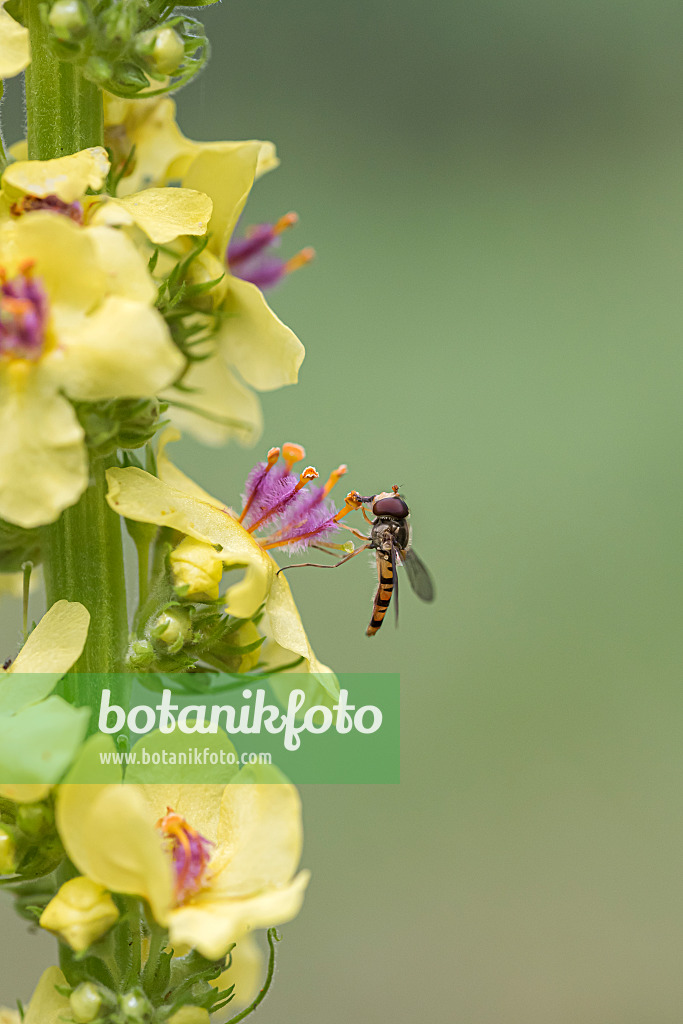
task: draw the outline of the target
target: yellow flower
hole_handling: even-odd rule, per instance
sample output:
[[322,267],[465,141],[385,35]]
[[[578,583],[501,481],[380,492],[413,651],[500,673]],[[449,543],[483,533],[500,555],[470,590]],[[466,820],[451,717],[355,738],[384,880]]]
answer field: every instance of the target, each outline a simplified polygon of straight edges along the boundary
[[[32,712],[36,705],[46,700],[59,679],[79,658],[86,641],[90,618],[87,609],[79,603],[62,600],[52,605],[31,633],[20,652],[7,668],[0,669],[0,736],[6,729],[9,739],[22,742],[24,731],[28,731],[25,764],[29,768],[29,760],[35,761],[39,779],[43,775],[50,758],[55,758],[57,777],[61,774],[61,746],[51,732],[48,719],[40,724],[47,727],[44,734],[33,730],[36,723]],[[51,783],[14,783],[0,782],[0,795],[21,803],[35,802],[43,799],[52,787]],[[68,739],[79,742],[86,725],[80,713],[64,704],[61,698],[51,697],[52,707],[56,712],[65,712],[67,717],[59,720],[70,733],[61,737],[64,742],[64,754],[68,753]],[[0,780],[3,773],[6,752],[0,752]]]
[[18,1011],[4,1007],[0,1007],[0,1024],[21,1024],[21,1019]]
[[169,929],[169,946],[187,945],[214,960],[224,955],[232,943],[251,930],[289,921],[299,912],[309,875],[306,871],[295,875],[302,848],[301,805],[296,790],[274,768],[248,768],[236,773],[229,785],[62,785],[57,792],[57,827],[69,857],[82,873],[112,891],[137,895],[147,899],[157,921]]
[[111,97],[105,100],[106,141],[122,165],[135,146],[131,174],[120,182],[119,190],[123,195],[145,187],[179,182],[186,188],[206,194],[213,200],[213,212],[209,226],[209,247],[195,263],[191,271],[209,281],[225,275],[215,292],[222,315],[217,337],[213,338],[214,356],[192,364],[183,384],[194,389],[191,402],[208,416],[173,408],[173,418],[207,443],[220,444],[233,435],[244,443],[253,443],[260,435],[262,427],[261,407],[254,391],[268,391],[296,382],[305,350],[295,334],[276,317],[256,285],[231,273],[226,263],[227,246],[255,179],[278,165],[273,144],[256,140],[240,142],[195,142],[184,137],[175,122],[175,104],[171,99],[123,100]]
[[208,547],[225,567],[245,567],[244,577],[228,588],[224,598],[226,611],[238,618],[251,619],[264,604],[264,614],[259,626],[274,645],[273,656],[282,649],[305,660],[299,671],[315,673],[315,680],[329,696],[336,698],[339,692],[336,679],[329,669],[318,661],[309,643],[288,583],[271,556],[227,507],[204,491],[170,462],[165,453],[165,444],[180,435],[168,430],[162,438],[157,463],[159,479],[137,468],[113,469],[107,471],[109,490],[107,500],[114,511],[131,520],[169,527],[206,547],[199,549],[208,555]]
[[82,430],[69,399],[88,402],[116,398],[148,397],[171,383],[183,368],[184,360],[173,343],[163,319],[153,307],[156,291],[132,243],[122,233],[103,226],[84,231],[69,219],[42,211],[0,225],[0,498],[0,517],[27,528],[53,522],[65,508],[76,502],[88,483],[88,459]]
[[137,226],[154,243],[165,244],[182,235],[200,235],[205,234],[211,213],[212,202],[207,196],[190,189],[176,188],[150,188],[124,198],[115,198],[105,195],[85,195],[88,189],[98,192],[104,186],[110,167],[108,155],[104,147],[94,147],[63,157],[46,161],[19,160],[9,165],[2,176],[2,193],[0,205],[0,218],[6,219],[41,210],[63,214],[84,225]]
[[[104,93],[105,141],[120,167],[128,161],[127,174],[121,180],[118,192],[124,196],[143,188],[159,186],[178,181],[185,175],[195,159],[204,152],[228,152],[244,144],[239,142],[197,142],[184,137],[176,122],[176,103],[169,97],[127,100]],[[274,145],[269,142],[257,142],[259,149],[257,177],[278,166]]]
[[65,882],[44,909],[39,922],[42,927],[59,935],[77,952],[83,952],[107,932],[118,919],[119,912],[110,895],[104,887],[85,877],[76,877]]
[[205,276],[214,279],[223,273],[219,294],[221,315],[216,336],[212,339],[213,353],[210,357],[192,364],[183,380],[184,385],[193,389],[192,404],[207,414],[202,416],[185,409],[173,409],[174,420],[187,427],[206,443],[220,444],[232,435],[244,443],[255,443],[262,431],[261,407],[254,391],[265,392],[296,383],[305,351],[297,336],[279,320],[256,285],[231,273],[227,260],[228,245],[255,178],[261,154],[261,142],[234,143],[230,149],[206,149],[195,157],[181,179],[185,187],[203,192],[213,200],[213,211],[208,230],[210,243],[200,259],[208,262]]
[[15,76],[25,69],[30,62],[30,50],[28,30],[15,21],[4,9],[6,0],[0,0],[0,79],[7,79]]

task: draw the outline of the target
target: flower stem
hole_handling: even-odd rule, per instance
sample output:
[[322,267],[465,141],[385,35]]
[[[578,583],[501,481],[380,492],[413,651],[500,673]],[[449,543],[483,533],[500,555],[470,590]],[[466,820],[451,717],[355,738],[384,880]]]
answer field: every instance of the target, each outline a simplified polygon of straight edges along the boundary
[[98,87],[84,78],[79,69],[73,64],[61,61],[50,51],[48,44],[48,29],[41,16],[41,0],[25,0],[26,23],[29,30],[32,60],[25,74],[28,148],[29,158],[45,160],[67,155],[89,147],[103,144],[103,119],[102,94]]
[[120,518],[108,507],[105,498],[107,487],[105,470],[117,462],[114,456],[92,460],[90,485],[77,504],[66,509],[58,521],[43,529],[43,542],[46,594],[48,607],[58,600],[80,601],[89,610],[91,618],[87,642],[81,657],[74,667],[75,672],[122,672],[127,639],[127,620],[122,539]]

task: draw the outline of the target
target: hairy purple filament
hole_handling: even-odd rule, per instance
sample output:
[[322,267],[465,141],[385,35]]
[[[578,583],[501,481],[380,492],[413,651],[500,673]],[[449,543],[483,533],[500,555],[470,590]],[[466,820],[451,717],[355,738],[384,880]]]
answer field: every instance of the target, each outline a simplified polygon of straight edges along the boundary
[[23,272],[10,279],[0,272],[0,355],[32,360],[38,359],[42,353],[44,345],[49,311],[47,295],[40,279],[32,276],[29,266]]
[[[332,484],[305,489],[306,482],[318,474],[310,468],[300,476],[292,472],[290,460],[284,465],[275,465],[280,450],[274,448],[269,455],[269,461],[256,465],[246,481],[242,518],[249,532],[257,532],[266,527],[274,531],[258,538],[262,547],[283,547],[291,552],[305,550],[312,542],[325,540],[339,528],[337,508],[326,496]],[[336,481],[341,472],[332,475]]]
[[11,205],[11,213],[16,216],[31,212],[44,211],[60,214],[68,217],[79,224],[83,224],[83,209],[79,202],[68,203],[62,200],[57,195],[51,194],[44,197],[27,195]]
[[314,254],[312,249],[307,248],[286,261],[271,251],[280,244],[280,234],[298,221],[296,214],[291,213],[284,216],[274,224],[267,223],[254,226],[248,229],[246,236],[231,241],[226,252],[226,260],[231,272],[236,276],[255,285],[263,290],[273,287],[285,276],[311,260]]
[[207,866],[210,859],[210,849],[212,844],[187,823],[180,815],[168,808],[168,812],[156,825],[170,844],[176,880],[176,896],[179,902],[199,891],[202,886]]

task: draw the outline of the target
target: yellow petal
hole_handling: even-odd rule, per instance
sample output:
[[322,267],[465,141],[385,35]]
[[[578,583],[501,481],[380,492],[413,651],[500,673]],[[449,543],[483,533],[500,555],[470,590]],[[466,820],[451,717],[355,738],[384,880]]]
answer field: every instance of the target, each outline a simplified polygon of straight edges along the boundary
[[182,1007],[169,1019],[168,1024],[210,1024],[210,1016],[207,1010],[200,1007],[187,1005]]
[[49,354],[50,372],[62,382],[65,391],[73,398],[85,401],[92,401],[121,397],[142,397],[153,395],[171,383],[180,373],[186,362],[171,340],[164,320],[157,311],[141,303],[110,295],[91,316],[57,325],[62,347]]
[[74,154],[55,159],[42,161],[36,160],[18,161],[9,165],[2,177],[3,186],[10,196],[29,194],[40,197],[55,195],[65,202],[69,203],[82,199],[88,189],[98,192],[106,180],[110,165],[106,150],[98,146],[83,150]]
[[[60,600],[51,606],[36,626],[8,671],[12,673],[55,673],[58,677],[67,671],[77,660],[82,652],[87,636],[90,620],[90,615],[86,608],[78,602]],[[0,688],[3,681],[0,677]]]
[[58,993],[56,986],[67,986],[66,978],[60,970],[54,966],[48,968],[42,975],[34,992],[27,1009],[23,1024],[60,1024],[71,1016],[69,1012],[70,1007],[68,998]]
[[0,1007],[0,1024],[21,1024],[21,1019],[18,1011],[5,1007]]
[[26,261],[35,263],[34,273],[41,278],[48,292],[51,306],[58,304],[80,312],[94,307],[104,296],[106,287],[105,276],[97,261],[95,251],[87,232],[68,218],[45,212],[37,212],[2,224],[0,231],[0,263],[11,277]]
[[49,379],[41,365],[16,360],[0,371],[0,517],[27,528],[53,522],[65,508],[75,503],[86,488],[88,480],[88,461],[81,428],[70,403],[58,393],[56,383]]
[[225,509],[225,505],[210,495],[173,464],[166,453],[166,449],[169,444],[182,439],[179,431],[172,427],[168,427],[159,435],[157,457],[157,474],[164,483],[172,487],[222,510]]
[[109,492],[107,499],[114,511],[132,520],[166,526],[208,543],[221,545],[222,550],[218,552],[226,565],[246,565],[245,577],[227,591],[226,606],[229,613],[241,618],[251,618],[265,599],[276,570],[275,564],[231,514],[166,485],[160,480],[136,468],[107,470]]
[[52,788],[52,784],[48,783],[20,783],[14,784],[10,783],[0,784],[0,795],[17,803],[34,803],[43,800],[48,794]]
[[0,79],[5,79],[13,77],[25,69],[30,62],[30,50],[28,29],[20,25],[8,14],[3,9],[5,0],[0,5]]
[[303,345],[292,331],[282,323],[268,305],[260,290],[252,283],[233,277],[229,281],[230,286],[222,307],[228,315],[222,322],[217,339],[217,343],[225,359],[236,368],[247,383],[262,392],[296,383],[305,352]]
[[195,158],[183,179],[183,185],[206,194],[213,200],[213,210],[210,227],[211,235],[209,248],[223,261],[232,232],[243,209],[254,181],[261,145],[258,141],[237,144],[228,150],[204,150]]
[[[188,430],[202,442],[213,445],[222,445],[229,437],[234,437],[244,445],[253,445],[262,434],[263,420],[260,404],[256,395],[235,377],[219,352],[211,358],[192,364],[184,379],[184,384],[193,389],[187,398],[184,394],[179,397],[209,415],[205,416],[172,405],[170,411],[174,423]],[[178,398],[177,393],[173,392],[167,397]]]
[[275,146],[272,142],[259,140],[246,140],[229,142],[225,141],[211,142],[196,142],[184,138],[182,151],[168,164],[165,174],[166,180],[181,180],[186,177],[195,159],[205,151],[212,151],[229,153],[246,145],[259,146],[255,174],[255,181],[279,165]]
[[150,305],[154,304],[157,290],[147,268],[147,262],[135,245],[125,232],[100,226],[85,229],[95,248],[97,260],[106,274],[107,289],[109,293]]
[[135,223],[154,243],[165,244],[182,235],[201,235],[206,233],[212,209],[211,199],[200,192],[185,188],[151,188],[123,198],[111,198],[97,205],[91,217],[92,224],[126,225]]
[[[139,787],[148,804],[150,820],[155,822],[165,815],[170,807],[203,837],[213,843],[217,841],[222,797],[226,787],[222,784],[178,784],[174,785],[144,784]],[[164,738],[161,734],[153,734],[160,748]],[[235,750],[226,738],[223,748]],[[149,742],[146,737],[141,742]]]
[[[281,647],[305,658],[308,663],[308,671],[322,674],[321,684],[337,697],[340,691],[335,677],[326,666],[320,663],[313,651],[305,631],[288,582],[283,572],[274,577],[261,626],[263,632]],[[293,670],[301,672],[302,668]]]
[[301,872],[291,883],[240,899],[212,898],[210,889],[193,901],[173,909],[169,915],[168,924],[171,943],[182,942],[194,947],[203,955],[211,959],[217,959],[225,954],[230,945],[251,930],[284,923],[294,918],[299,912],[310,876],[308,872]]
[[156,919],[163,923],[172,899],[173,883],[171,862],[163,851],[161,838],[150,819],[147,804],[141,792],[134,786],[65,784],[57,788],[56,819],[59,833],[69,858],[82,873],[111,891],[139,896],[148,900]]
[[217,838],[217,848],[210,864],[212,892],[223,897],[241,897],[258,892],[268,887],[284,884],[292,878],[300,860],[303,841],[303,832],[300,797],[294,786],[287,783],[277,784],[255,784],[248,781],[241,783],[248,773],[239,772],[225,789],[223,796]]

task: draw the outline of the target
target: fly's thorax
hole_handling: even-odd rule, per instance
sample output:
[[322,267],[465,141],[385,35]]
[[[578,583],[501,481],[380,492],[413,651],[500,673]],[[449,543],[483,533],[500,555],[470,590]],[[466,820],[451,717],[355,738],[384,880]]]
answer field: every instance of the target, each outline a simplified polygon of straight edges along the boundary
[[389,552],[393,546],[403,550],[409,543],[409,527],[407,521],[389,517],[380,517],[373,522],[371,533],[372,547],[384,552]]

